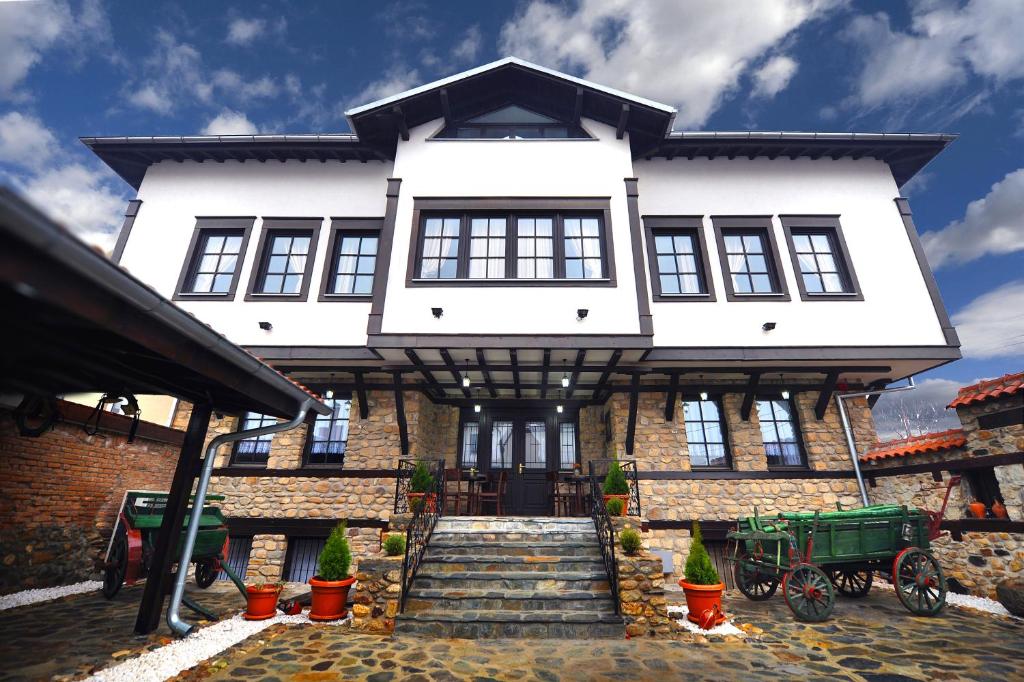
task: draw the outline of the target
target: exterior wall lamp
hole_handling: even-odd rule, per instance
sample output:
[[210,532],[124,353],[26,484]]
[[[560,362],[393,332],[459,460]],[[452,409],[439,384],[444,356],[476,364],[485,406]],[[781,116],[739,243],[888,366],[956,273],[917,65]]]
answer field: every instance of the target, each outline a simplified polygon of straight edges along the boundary
[[577,309],[577,320],[580,321],[584,320],[589,315],[589,309],[583,308],[579,308],[581,309]]
[[435,319],[439,319],[443,316],[444,312],[442,307],[432,307],[431,310],[432,314]]
[[765,332],[769,332],[775,329],[777,325],[776,322],[769,321],[762,324],[762,330]]
[[272,331],[273,325],[268,321],[260,321],[258,324],[260,329],[266,331]]

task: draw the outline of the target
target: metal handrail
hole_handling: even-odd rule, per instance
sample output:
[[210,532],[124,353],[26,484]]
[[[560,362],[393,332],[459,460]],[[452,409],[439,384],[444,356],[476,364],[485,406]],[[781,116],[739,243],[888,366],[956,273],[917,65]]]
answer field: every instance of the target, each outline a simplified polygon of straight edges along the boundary
[[624,474],[629,487],[628,500],[624,514],[628,516],[641,516],[641,510],[640,495],[638,481],[638,472],[636,460],[611,459],[594,459],[589,462],[592,478],[596,475],[602,479],[599,483],[603,482],[604,477],[613,462],[618,462]]
[[593,461],[589,463],[592,502],[591,515],[594,522],[604,565],[609,583],[616,615],[620,613],[617,564],[615,558],[615,529],[605,504],[598,474],[597,474]]
[[[438,518],[442,515],[444,507],[443,495],[444,489],[444,459],[438,459],[435,464],[433,492],[424,497],[422,503],[413,510],[413,514],[406,531],[406,543],[401,582],[400,612],[404,612],[407,598]],[[415,467],[414,460],[400,460],[399,464],[411,461]],[[431,494],[435,497],[432,501],[427,496]],[[396,499],[396,510],[398,505]]]

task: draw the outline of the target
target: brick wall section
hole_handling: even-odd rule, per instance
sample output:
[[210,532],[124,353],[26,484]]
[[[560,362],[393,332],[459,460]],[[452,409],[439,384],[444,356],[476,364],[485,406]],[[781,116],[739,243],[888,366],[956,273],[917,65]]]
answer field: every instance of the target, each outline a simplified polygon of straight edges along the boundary
[[180,449],[180,445],[138,437],[129,445],[125,435],[106,431],[88,437],[79,424],[61,422],[39,438],[20,437],[8,411],[0,411],[0,594],[27,588],[67,584],[91,578],[100,567],[115,517],[127,489],[168,490]]

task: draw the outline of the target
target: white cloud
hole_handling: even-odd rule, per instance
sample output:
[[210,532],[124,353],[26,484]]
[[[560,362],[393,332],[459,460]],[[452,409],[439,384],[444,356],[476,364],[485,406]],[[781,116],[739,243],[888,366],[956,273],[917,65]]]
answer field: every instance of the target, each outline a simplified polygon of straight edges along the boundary
[[555,68],[581,73],[587,79],[678,106],[677,125],[699,127],[737,86],[741,75],[801,26],[824,15],[842,2],[838,0],[787,0],[750,3],[697,0],[684,3],[649,0],[583,0],[576,9],[540,0],[533,0],[501,29],[500,51]]
[[251,19],[241,18],[235,18],[229,22],[226,42],[237,45],[247,45],[263,34],[266,29],[266,21],[258,18]]
[[453,48],[452,55],[455,60],[466,63],[470,63],[476,60],[482,46],[483,39],[481,30],[479,25],[474,25],[468,28],[461,41]]
[[72,17],[67,4],[46,2],[0,2],[0,96],[9,95],[27,75],[31,68],[41,60],[43,52],[50,48],[72,24]]
[[993,186],[987,195],[970,203],[961,219],[953,221],[939,231],[926,232],[922,236],[922,242],[932,268],[938,269],[948,264],[962,264],[989,254],[1005,254],[1024,250],[1024,167],[1008,174]]
[[232,95],[241,101],[247,101],[259,98],[267,98],[276,96],[280,90],[278,84],[270,77],[264,76],[248,82],[238,73],[229,69],[219,69],[213,73],[211,84],[223,93]]
[[58,144],[54,134],[36,118],[13,111],[0,117],[0,162],[31,169],[41,168],[56,154]]
[[918,382],[916,388],[910,391],[885,394],[881,396],[872,411],[879,440],[887,440],[940,431],[959,427],[960,423],[955,411],[946,408],[956,395],[959,387],[967,384],[942,378],[930,378]]
[[150,110],[157,113],[166,115],[171,112],[172,106],[170,98],[168,94],[159,92],[154,84],[148,84],[141,87],[140,89],[130,93],[128,97],[128,101],[137,108]]
[[226,109],[209,121],[203,129],[201,134],[208,135],[257,135],[259,131],[255,124],[251,122],[244,113]]
[[856,44],[865,56],[865,65],[858,78],[856,97],[860,104],[870,107],[938,93],[965,83],[971,74],[987,78],[998,84],[1024,77],[1024,16],[1019,0],[971,0],[962,7],[946,2],[911,2],[911,23],[907,32],[893,31],[888,14],[861,15],[853,19],[844,35]]
[[1017,280],[1005,284],[974,299],[951,317],[956,328],[961,342],[961,351],[965,358],[1024,357],[1024,280]]
[[792,78],[798,70],[798,65],[796,61],[786,55],[779,55],[769,59],[753,73],[754,88],[751,96],[770,99],[786,88]]
[[417,69],[409,69],[399,65],[395,65],[386,72],[383,77],[370,83],[352,99],[352,106],[356,106],[369,103],[385,97],[393,95],[411,88],[421,83],[420,75]]

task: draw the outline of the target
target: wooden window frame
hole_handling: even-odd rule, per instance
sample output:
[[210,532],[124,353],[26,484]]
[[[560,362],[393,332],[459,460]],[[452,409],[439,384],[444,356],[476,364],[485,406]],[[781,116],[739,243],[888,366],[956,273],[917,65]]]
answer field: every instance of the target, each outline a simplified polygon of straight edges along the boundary
[[[555,431],[556,437],[556,451],[557,465],[556,470],[560,472],[576,471],[577,465],[582,473],[581,458],[581,450],[579,416],[578,412],[574,412],[573,419],[567,419],[563,413],[558,420],[557,418]],[[574,466],[569,469],[562,468],[561,453],[561,429],[564,424],[570,424],[573,430],[574,446]]]
[[381,271],[381,245],[384,218],[364,218],[360,217],[350,218],[332,217],[320,287],[317,301],[322,302],[334,301],[363,302],[373,301],[373,288],[369,294],[358,294],[350,293],[340,294],[330,293],[335,277],[337,260],[342,239],[355,233],[361,233],[367,235],[375,234],[378,239],[378,245],[373,276],[374,284]]
[[[179,301],[195,300],[200,301],[234,301],[252,229],[256,219],[255,215],[245,217],[197,217],[195,226],[179,276],[172,300]],[[202,254],[198,253],[199,245],[205,242],[205,236],[211,232],[234,231],[240,232],[242,239],[236,267],[233,273],[229,291],[223,294],[205,293],[192,293],[185,290],[192,276]]]
[[[864,299],[842,230],[838,215],[779,215],[785,234],[800,295],[802,301],[863,301]],[[829,236],[834,251],[832,255],[840,269],[840,274],[850,291],[838,293],[832,292],[810,293],[806,290],[794,240],[794,235],[803,235],[812,233],[823,233]]]
[[[754,410],[757,410],[757,402],[764,401],[774,401],[787,402],[789,405],[796,442],[801,459],[801,465],[768,465],[768,471],[803,471],[810,470],[809,458],[804,441],[801,422],[795,394],[791,394],[790,399],[784,399],[780,393],[758,393],[755,398]],[[759,433],[762,438],[762,444],[765,448],[766,465],[767,463],[767,444],[763,439],[763,431],[761,431],[759,417],[758,422]]]
[[[791,300],[784,270],[783,270],[771,216],[711,216],[716,238],[727,301],[775,301],[782,302]],[[758,233],[764,236],[770,254],[766,254],[766,261],[779,291],[768,293],[738,293],[734,291],[731,271],[725,246],[725,237],[736,233]]]
[[[244,301],[307,301],[322,221],[322,218],[264,218],[254,262],[250,276],[249,286]],[[295,294],[260,293],[259,288],[263,283],[271,254],[268,251],[274,237],[288,234],[295,236],[308,236],[310,240],[299,293]]]
[[[410,245],[405,284],[409,287],[436,287],[441,286],[486,287],[490,286],[513,287],[545,286],[550,287],[616,287],[615,264],[609,197],[591,198],[516,198],[472,199],[415,198]],[[554,218],[554,279],[517,278],[516,232],[517,217],[550,217]],[[563,220],[567,217],[598,217],[602,253],[603,278],[579,279],[565,279],[564,232]],[[474,217],[506,217],[505,278],[468,278],[470,221]],[[460,222],[457,278],[420,278],[424,236],[424,224],[427,217],[459,217]]]
[[[728,422],[723,399],[721,395],[709,395],[707,402],[715,402],[719,415],[718,423],[721,429],[726,462],[726,466],[706,465],[695,465],[691,454],[690,456],[690,465],[692,470],[709,471],[733,471],[734,467]],[[680,398],[680,409],[682,413],[682,418],[684,437],[686,433],[685,402],[702,402],[698,396],[696,400],[687,400],[685,396]],[[688,453],[690,443],[687,436]],[[700,423],[710,423],[702,419]]]
[[[701,216],[642,216],[650,276],[652,300],[660,302],[716,302],[715,286]],[[690,235],[695,241],[697,251],[696,255],[700,281],[706,292],[695,294],[667,294],[662,292],[655,239],[658,235]]]
[[[311,463],[310,459],[315,439],[315,418],[308,422],[302,450],[302,468],[315,469],[329,469],[340,470],[344,468],[345,457],[348,453],[348,438],[345,439],[346,446],[339,463]],[[353,419],[352,405],[353,395],[348,392],[336,392],[331,400],[337,401],[346,400],[350,401],[348,421],[349,429],[348,433],[351,437],[351,427]],[[322,395],[325,388],[317,387],[315,390]]]
[[[251,439],[243,439],[234,442],[229,463],[229,467],[260,469],[266,469],[268,465],[272,446],[273,434],[271,434],[269,442],[270,446],[267,453],[267,461],[261,462],[237,462],[239,445],[246,442],[251,442]],[[243,413],[239,418],[235,432],[244,430],[248,414],[258,414],[250,411]],[[261,428],[277,423],[280,420],[268,415],[262,415]],[[262,422],[269,418],[270,422],[266,424]],[[258,439],[263,437],[250,437]]]

